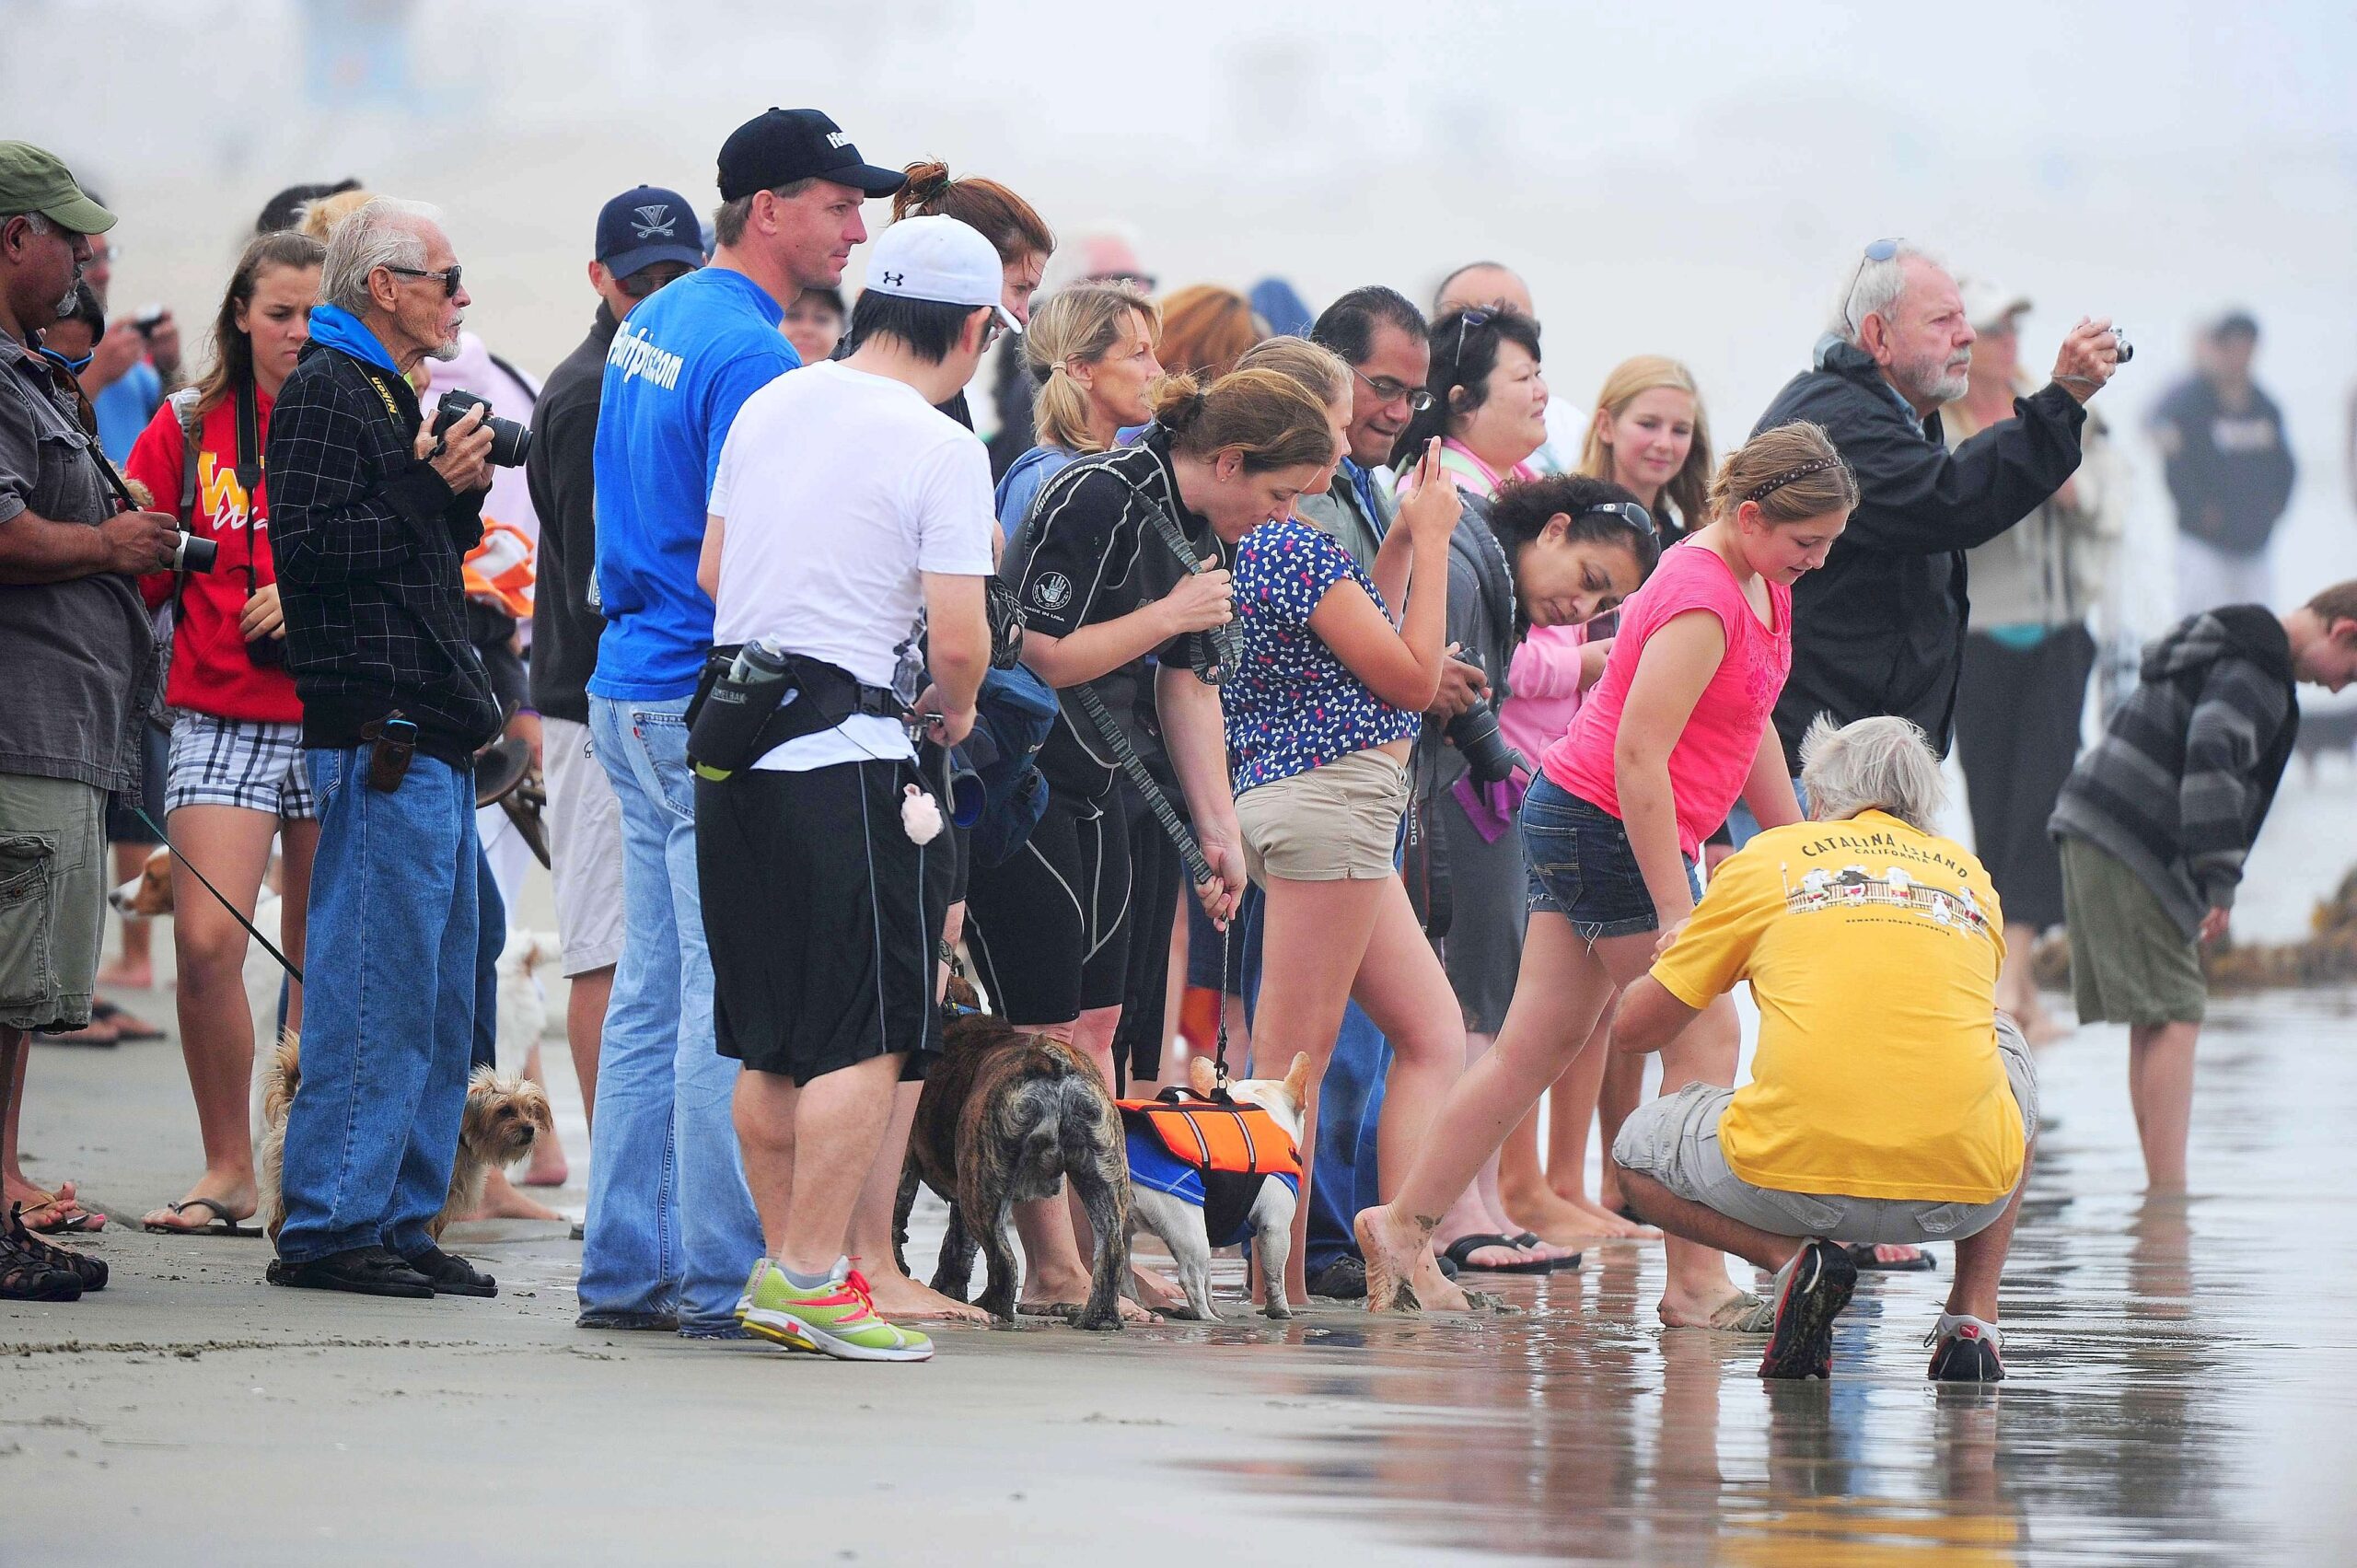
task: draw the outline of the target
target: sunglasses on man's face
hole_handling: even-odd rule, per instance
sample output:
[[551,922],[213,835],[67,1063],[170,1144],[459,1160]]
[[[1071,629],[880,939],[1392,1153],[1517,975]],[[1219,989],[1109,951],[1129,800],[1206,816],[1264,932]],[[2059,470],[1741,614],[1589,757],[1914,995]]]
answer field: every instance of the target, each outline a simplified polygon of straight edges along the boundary
[[418,279],[438,281],[442,283],[446,298],[454,298],[460,290],[462,267],[454,264],[447,269],[432,271],[389,265],[385,269],[398,275]]

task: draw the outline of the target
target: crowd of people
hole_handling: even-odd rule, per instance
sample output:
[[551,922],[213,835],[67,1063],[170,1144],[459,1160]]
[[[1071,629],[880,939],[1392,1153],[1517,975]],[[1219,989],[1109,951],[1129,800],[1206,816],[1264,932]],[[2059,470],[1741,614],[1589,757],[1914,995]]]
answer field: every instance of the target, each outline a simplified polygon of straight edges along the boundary
[[[679,191],[638,185],[596,215],[588,335],[539,386],[466,331],[465,266],[436,210],[340,182],[275,197],[228,277],[201,377],[183,389],[169,315],[107,326],[101,248],[116,219],[48,152],[0,143],[0,1092],[7,1133],[0,1298],[64,1300],[106,1283],[105,1264],[45,1238],[103,1220],[16,1164],[27,1036],[127,1028],[97,1011],[110,800],[170,849],[180,1028],[205,1168],[148,1229],[242,1233],[258,1210],[250,944],[273,898],[301,1074],[274,1161],[273,1284],[390,1296],[494,1295],[496,1281],[439,1245],[470,1071],[498,1062],[499,964],[521,868],[482,784],[502,744],[540,762],[573,1059],[593,1137],[578,1322],[893,1362],[934,1353],[919,1321],[982,1317],[900,1272],[892,1205],[953,966],[1018,1030],[1057,1037],[1131,1097],[1171,1082],[1190,991],[1264,1063],[1311,1058],[1286,1296],[1467,1310],[1472,1275],[1577,1268],[1585,1245],[1663,1241],[1662,1322],[1762,1336],[1763,1376],[1820,1376],[1859,1271],[1933,1267],[1928,1244],[1956,1243],[1932,1376],[2001,1378],[1998,1287],[2038,1126],[2032,942],[2068,923],[2079,1017],[2131,1026],[2131,1089],[2154,1186],[2182,1187],[2204,942],[2219,936],[2298,723],[2294,685],[2357,679],[2357,583],[2290,611],[2205,600],[2154,646],[2097,747],[2079,754],[2119,492],[2093,400],[2128,355],[2107,319],[2079,319],[2041,381],[2014,352],[2026,301],[1888,238],[1853,259],[1811,358],[1739,440],[1714,444],[1695,376],[1664,354],[1616,366],[1585,419],[1549,391],[1538,306],[1512,269],[1479,261],[1442,280],[1430,308],[1371,283],[1311,313],[1286,287],[1157,289],[1118,230],[1070,242],[1006,185],[930,163],[876,165],[822,112],[771,109],[724,142],[709,230]],[[2292,471],[2238,316],[2159,418],[2190,555],[2262,547]],[[1099,1239],[1070,1194],[1015,1204],[1026,1314],[1074,1311]],[[1940,835],[1941,761],[1960,743],[1978,853]],[[1736,1087],[1741,981],[1762,1015],[1752,1077]],[[1140,1266],[1125,1316],[1178,1304],[1171,1284]],[[2201,556],[2197,570],[2260,601],[2270,585]],[[993,389],[997,436],[976,435],[973,385]],[[548,1214],[499,1179],[493,1212]],[[1729,1275],[1730,1252],[1772,1277],[1763,1294]]]

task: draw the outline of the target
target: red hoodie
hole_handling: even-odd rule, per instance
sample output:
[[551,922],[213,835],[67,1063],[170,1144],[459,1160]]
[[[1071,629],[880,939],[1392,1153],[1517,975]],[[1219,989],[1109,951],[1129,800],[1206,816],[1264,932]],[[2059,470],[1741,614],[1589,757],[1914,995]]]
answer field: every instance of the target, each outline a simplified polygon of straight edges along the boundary
[[[300,723],[303,711],[292,678],[282,667],[256,668],[248,657],[238,622],[250,592],[276,581],[267,535],[267,498],[260,483],[250,504],[236,476],[238,443],[235,400],[226,398],[204,415],[199,432],[198,486],[190,521],[194,533],[220,544],[214,571],[186,575],[166,693],[167,704],[227,719]],[[158,511],[176,512],[183,484],[185,441],[175,401],[166,400],[138,438],[123,468],[128,476],[146,486]],[[170,598],[174,575],[166,571],[141,578],[142,593],[152,609]],[[273,400],[258,390],[257,406],[264,445]]]

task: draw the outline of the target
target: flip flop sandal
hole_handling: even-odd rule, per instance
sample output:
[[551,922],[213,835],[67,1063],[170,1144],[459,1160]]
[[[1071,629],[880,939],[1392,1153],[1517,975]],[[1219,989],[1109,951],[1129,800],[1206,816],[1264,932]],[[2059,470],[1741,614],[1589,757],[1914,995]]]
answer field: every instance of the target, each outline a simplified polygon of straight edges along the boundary
[[192,1236],[199,1235],[244,1238],[261,1237],[263,1233],[260,1227],[241,1225],[237,1217],[231,1215],[222,1202],[206,1197],[195,1197],[165,1206],[168,1212],[180,1216],[194,1207],[210,1210],[215,1217],[211,1222],[194,1227],[154,1223],[145,1223],[142,1229],[153,1234]]
[[[1550,1272],[1577,1272],[1581,1267],[1583,1253],[1574,1250],[1562,1257],[1546,1260]],[[1549,1245],[1535,1232],[1526,1231],[1509,1239],[1513,1245],[1526,1249],[1535,1249]]]
[[120,1045],[123,1037],[114,1026],[99,1020],[95,1014],[90,1024],[76,1029],[41,1033],[38,1037],[48,1043],[71,1046],[110,1048]]
[[[67,1200],[76,1205],[77,1213],[46,1221],[27,1218],[22,1221],[28,1230],[42,1235],[80,1234],[95,1234],[103,1229],[107,1218],[103,1214],[79,1208],[78,1200]],[[62,1200],[52,1197],[29,1210],[20,1212],[38,1215],[44,1211],[57,1207]]]
[[111,1028],[118,1041],[130,1042],[158,1041],[168,1038],[166,1030],[146,1022],[110,1001],[94,1001],[92,1011],[93,1025],[106,1025]]
[[1443,1256],[1457,1265],[1460,1274],[1467,1272],[1525,1274],[1541,1274],[1554,1272],[1553,1261],[1543,1259],[1529,1259],[1504,1265],[1481,1265],[1471,1261],[1473,1252],[1492,1248],[1512,1249],[1521,1244],[1507,1237],[1493,1233],[1472,1233],[1457,1238],[1444,1250]]
[[1927,1249],[1916,1248],[1917,1256],[1911,1260],[1898,1261],[1884,1261],[1876,1258],[1876,1244],[1845,1244],[1843,1249],[1852,1266],[1862,1272],[1934,1272],[1937,1268],[1937,1260]]

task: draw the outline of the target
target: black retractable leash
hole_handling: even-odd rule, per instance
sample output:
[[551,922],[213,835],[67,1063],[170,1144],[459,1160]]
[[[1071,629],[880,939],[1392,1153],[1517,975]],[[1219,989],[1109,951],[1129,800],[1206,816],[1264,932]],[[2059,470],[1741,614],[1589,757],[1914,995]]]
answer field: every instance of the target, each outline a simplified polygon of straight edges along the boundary
[[233,919],[283,967],[296,984],[303,983],[303,973],[266,937],[236,907],[169,839],[165,830],[140,805],[133,804],[131,808],[139,820],[153,832],[169,852],[231,915]]

